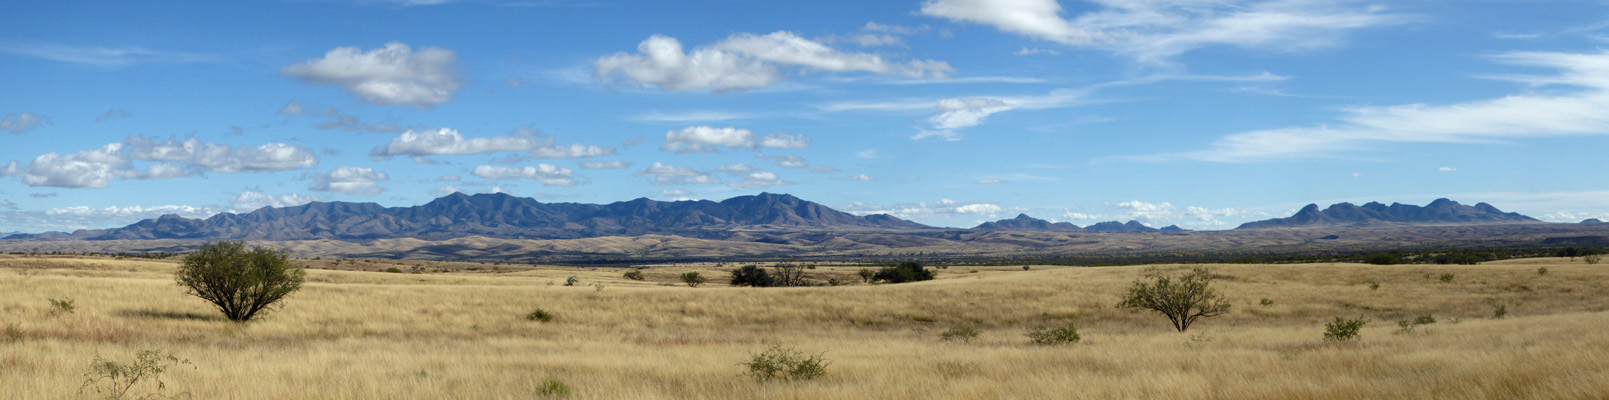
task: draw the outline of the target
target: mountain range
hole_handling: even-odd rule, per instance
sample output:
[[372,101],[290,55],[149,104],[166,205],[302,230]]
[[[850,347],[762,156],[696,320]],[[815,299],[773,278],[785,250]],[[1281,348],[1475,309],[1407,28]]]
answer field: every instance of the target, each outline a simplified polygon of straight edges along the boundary
[[1484,202],[1470,207],[1445,198],[1440,198],[1423,207],[1396,203],[1388,206],[1377,202],[1371,202],[1360,206],[1345,202],[1332,205],[1320,211],[1316,204],[1309,204],[1290,217],[1251,222],[1240,225],[1237,229],[1257,229],[1326,226],[1352,226],[1394,224],[1429,225],[1458,225],[1536,223],[1542,221],[1516,213],[1506,213]]
[[1175,225],[1162,228],[1153,228],[1134,220],[1124,223],[1115,221],[1101,222],[1082,228],[1076,225],[1065,222],[1051,222],[1029,216],[1025,214],[1020,214],[1015,218],[983,223],[970,229],[982,231],[1021,231],[1044,232],[1141,232],[1164,231],[1187,231]]

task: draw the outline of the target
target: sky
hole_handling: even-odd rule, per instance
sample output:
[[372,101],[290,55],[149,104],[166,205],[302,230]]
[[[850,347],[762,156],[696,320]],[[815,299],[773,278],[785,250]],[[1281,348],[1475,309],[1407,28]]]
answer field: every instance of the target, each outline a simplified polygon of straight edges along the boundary
[[854,214],[886,213],[934,226],[965,227],[1022,214],[1085,226],[1110,219],[1211,231],[1290,214],[1308,203],[1365,202],[1424,204],[1442,196],[1467,204],[1482,202],[1557,223],[1609,215],[1609,4],[1591,1],[896,0],[892,1],[311,0],[238,2],[5,2],[0,9],[0,127],[0,233],[116,227],[170,213],[194,218],[316,201],[372,202],[387,206],[413,206],[450,193],[502,192],[546,202],[606,203],[640,198],[717,200],[763,192],[787,193]]

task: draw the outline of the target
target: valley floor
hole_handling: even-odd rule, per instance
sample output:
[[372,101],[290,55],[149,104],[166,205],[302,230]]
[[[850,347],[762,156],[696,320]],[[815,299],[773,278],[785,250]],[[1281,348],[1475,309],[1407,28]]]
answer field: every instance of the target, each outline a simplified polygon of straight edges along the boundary
[[[546,381],[562,382],[576,399],[717,399],[936,398],[1110,399],[1609,398],[1609,265],[1587,265],[1578,259],[1530,259],[1461,266],[1327,264],[1207,266],[1220,277],[1214,284],[1234,303],[1229,315],[1201,320],[1186,333],[1175,333],[1161,316],[1113,308],[1125,291],[1148,267],[958,267],[941,270],[934,281],[892,285],[859,284],[858,267],[822,267],[808,272],[817,279],[837,278],[851,285],[798,288],[732,288],[715,282],[691,289],[675,278],[690,269],[722,281],[731,267],[673,266],[646,269],[646,281],[625,280],[623,270],[558,267],[415,273],[308,270],[308,283],[265,319],[246,325],[233,324],[174,284],[171,261],[0,256],[0,397],[11,399],[97,398],[95,391],[81,386],[96,357],[126,363],[142,350],[157,350],[189,361],[162,374],[163,391],[152,382],[135,385],[133,393],[186,394],[197,399],[541,398]],[[822,355],[830,361],[824,378],[800,382],[757,382],[744,376],[741,363],[775,343]],[[1065,346],[1034,346],[1024,335],[1031,327],[1075,323],[1083,341]],[[1369,320],[1356,343],[1323,342],[1325,322],[1361,316]],[[937,333],[956,325],[976,326],[982,335],[971,343],[940,341]],[[1396,322],[1429,313],[1437,322],[1400,334]],[[554,314],[551,322],[529,321],[525,315],[539,308]],[[72,299],[74,312],[55,310],[50,300]],[[1504,318],[1492,318],[1498,303],[1508,312]],[[571,275],[581,283],[564,286]]]

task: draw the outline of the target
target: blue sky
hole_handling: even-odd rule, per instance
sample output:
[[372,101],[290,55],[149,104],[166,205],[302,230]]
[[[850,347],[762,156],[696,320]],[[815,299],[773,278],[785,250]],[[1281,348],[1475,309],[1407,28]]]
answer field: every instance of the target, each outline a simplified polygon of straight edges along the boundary
[[1225,230],[1247,221],[1286,216],[1307,203],[1383,201],[1423,204],[1441,196],[1562,222],[1609,217],[1609,50],[1609,6],[1587,1],[1414,1],[1052,0],[768,1],[251,1],[247,2],[6,2],[0,40],[0,232],[114,227],[172,212],[191,217],[318,201],[374,202],[392,207],[421,204],[446,193],[500,191],[550,202],[603,203],[633,199],[720,199],[765,191],[789,193],[852,213],[886,213],[937,226],[965,226],[1021,214],[1078,224],[1136,219],[1150,225]]

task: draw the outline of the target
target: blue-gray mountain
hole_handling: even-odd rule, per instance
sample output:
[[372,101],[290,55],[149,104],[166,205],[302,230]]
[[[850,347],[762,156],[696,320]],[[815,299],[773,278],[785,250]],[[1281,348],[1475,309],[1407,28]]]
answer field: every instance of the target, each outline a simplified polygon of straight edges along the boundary
[[1327,226],[1358,226],[1392,224],[1429,225],[1474,225],[1536,223],[1542,221],[1516,213],[1506,213],[1486,203],[1479,203],[1473,206],[1468,206],[1443,198],[1435,200],[1424,207],[1394,203],[1388,206],[1377,202],[1371,202],[1360,206],[1345,202],[1335,204],[1321,211],[1316,204],[1309,204],[1290,217],[1244,223],[1236,229],[1252,229]]
[[757,195],[735,197],[719,202],[705,200],[664,202],[644,198],[607,204],[549,203],[503,194],[469,194],[453,193],[420,206],[387,208],[374,203],[316,202],[294,207],[267,207],[245,214],[221,213],[205,219],[188,219],[173,214],[146,220],[121,228],[77,231],[71,234],[15,235],[7,239],[143,240],[154,239],[207,239],[282,240],[412,238],[438,240],[469,236],[504,238],[554,239],[655,234],[670,234],[693,237],[725,237],[734,228],[805,230],[896,230],[925,229],[931,227],[886,215],[855,216],[789,195],[764,193]]
[[1054,223],[1022,214],[1014,218],[982,223],[971,230],[990,231],[1021,231],[1044,232],[1140,232],[1163,231],[1187,231],[1174,224],[1160,229],[1147,226],[1137,221],[1132,220],[1126,223],[1114,221],[1102,222],[1082,228],[1076,225],[1065,222],[1058,222]]

